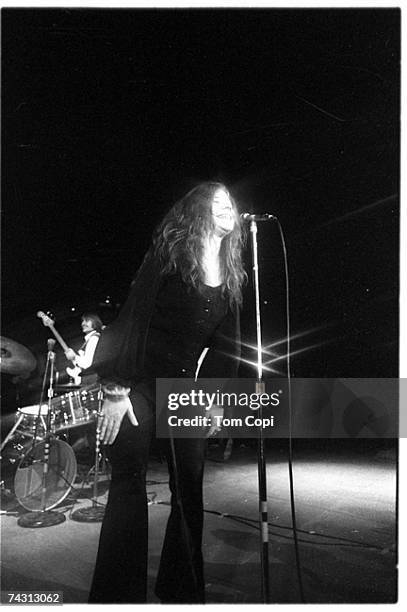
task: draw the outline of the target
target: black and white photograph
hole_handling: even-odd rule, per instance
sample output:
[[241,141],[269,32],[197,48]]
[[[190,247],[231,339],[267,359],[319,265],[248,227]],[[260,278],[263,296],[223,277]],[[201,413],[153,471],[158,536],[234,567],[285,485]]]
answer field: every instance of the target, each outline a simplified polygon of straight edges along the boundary
[[1,441],[1,605],[122,604],[396,604],[399,600],[399,539],[400,387],[400,288],[401,8],[386,6],[205,6],[93,6],[1,6],[2,162]]

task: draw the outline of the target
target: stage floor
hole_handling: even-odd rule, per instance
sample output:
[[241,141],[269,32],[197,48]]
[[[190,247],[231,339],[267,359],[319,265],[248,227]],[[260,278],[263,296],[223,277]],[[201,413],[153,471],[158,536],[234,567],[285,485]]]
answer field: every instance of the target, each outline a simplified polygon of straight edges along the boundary
[[[294,444],[294,479],[300,563],[306,603],[391,603],[397,600],[396,513],[396,451],[389,445],[340,442],[323,444],[315,440],[310,443]],[[251,445],[236,440],[229,460],[224,461],[222,445],[209,445],[204,484],[205,506],[204,550],[207,603],[262,603],[258,519],[257,466],[256,449]],[[63,591],[64,603],[86,603],[96,554],[100,523],[83,523],[72,520],[72,511],[91,505],[92,483],[82,482],[88,468],[78,453],[78,476],[74,489],[57,509],[65,514],[66,522],[45,528],[22,528],[16,522],[26,511],[20,506],[13,493],[2,494],[3,504],[1,553],[2,591]],[[286,442],[280,442],[267,450],[267,478],[270,544],[269,551],[270,603],[300,603],[292,532]],[[153,592],[164,530],[169,511],[169,495],[166,465],[153,455],[148,474],[150,533],[149,566],[149,603],[158,602]],[[98,502],[105,503],[109,484],[108,468],[100,476]]]

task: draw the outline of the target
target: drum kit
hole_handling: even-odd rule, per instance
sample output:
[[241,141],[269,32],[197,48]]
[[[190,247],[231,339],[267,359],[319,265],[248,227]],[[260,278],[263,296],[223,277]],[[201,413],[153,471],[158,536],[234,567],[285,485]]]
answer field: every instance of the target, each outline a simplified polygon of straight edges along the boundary
[[[53,365],[55,355],[49,345],[47,363],[40,403],[18,408],[14,425],[2,441],[0,445],[3,476],[14,485],[14,494],[19,504],[30,512],[19,517],[18,524],[24,527],[41,527],[56,524],[65,520],[63,513],[53,511],[70,493],[77,475],[77,463],[75,454],[71,446],[61,438],[65,437],[75,428],[85,425],[94,425],[96,433],[93,496],[91,507],[79,509],[71,515],[73,519],[84,522],[93,522],[102,520],[105,508],[96,501],[100,460],[99,418],[101,411],[102,396],[99,384],[88,388],[72,384],[58,385],[53,385],[54,376]],[[24,377],[36,368],[36,359],[27,348],[12,340],[0,336],[1,346],[0,373]],[[48,384],[48,399],[44,401],[46,375]],[[5,481],[1,486],[5,490]]]

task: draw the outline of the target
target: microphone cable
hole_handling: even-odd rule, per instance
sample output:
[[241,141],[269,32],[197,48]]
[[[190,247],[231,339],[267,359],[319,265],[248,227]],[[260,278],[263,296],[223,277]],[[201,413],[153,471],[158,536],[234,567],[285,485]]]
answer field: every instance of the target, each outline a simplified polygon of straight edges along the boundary
[[302,575],[299,551],[299,545],[296,515],[294,489],[293,464],[293,451],[292,428],[293,424],[292,403],[291,375],[290,344],[290,300],[289,279],[288,262],[287,253],[283,229],[278,218],[275,218],[280,235],[284,260],[286,304],[286,318],[287,354],[286,358],[287,368],[288,398],[289,423],[288,442],[288,459],[289,479],[290,501],[292,520],[292,526],[298,582],[299,591],[301,602],[305,603]]

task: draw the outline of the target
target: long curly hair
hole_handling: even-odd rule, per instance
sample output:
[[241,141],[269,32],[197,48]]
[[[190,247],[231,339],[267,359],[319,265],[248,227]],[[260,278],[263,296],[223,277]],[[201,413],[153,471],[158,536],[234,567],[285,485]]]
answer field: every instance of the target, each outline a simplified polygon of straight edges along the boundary
[[201,291],[204,283],[204,271],[202,265],[204,240],[214,231],[215,227],[212,215],[212,204],[215,193],[221,189],[227,193],[231,201],[235,217],[234,229],[222,239],[220,251],[220,260],[223,292],[228,295],[230,304],[242,302],[242,286],[247,276],[243,268],[241,251],[244,240],[244,234],[236,204],[223,183],[207,181],[199,184],[191,190],[174,205],[166,215],[156,229],[153,236],[153,248],[161,263],[161,274],[170,274],[178,271],[186,283]]

